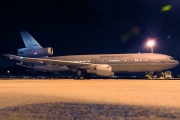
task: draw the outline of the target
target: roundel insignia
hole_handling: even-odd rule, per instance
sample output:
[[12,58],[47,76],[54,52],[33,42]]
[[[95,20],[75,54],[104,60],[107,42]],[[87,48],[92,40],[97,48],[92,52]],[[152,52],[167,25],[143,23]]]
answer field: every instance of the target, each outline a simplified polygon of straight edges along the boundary
[[36,50],[35,52],[34,50],[34,54],[37,54]]

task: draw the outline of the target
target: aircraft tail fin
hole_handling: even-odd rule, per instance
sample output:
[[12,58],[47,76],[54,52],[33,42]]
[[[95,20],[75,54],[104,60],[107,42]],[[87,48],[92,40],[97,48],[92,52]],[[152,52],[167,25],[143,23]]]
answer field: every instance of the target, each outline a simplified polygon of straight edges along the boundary
[[45,57],[49,56],[53,54],[53,49],[50,47],[44,48],[31,36],[28,32],[24,31],[19,33],[21,34],[23,40],[26,47],[27,48],[19,48],[18,51],[17,55],[19,56],[28,57],[34,57],[36,58],[41,57]]
[[26,31],[20,32],[21,35],[23,40],[26,47],[27,48],[42,48],[42,47],[30,34]]

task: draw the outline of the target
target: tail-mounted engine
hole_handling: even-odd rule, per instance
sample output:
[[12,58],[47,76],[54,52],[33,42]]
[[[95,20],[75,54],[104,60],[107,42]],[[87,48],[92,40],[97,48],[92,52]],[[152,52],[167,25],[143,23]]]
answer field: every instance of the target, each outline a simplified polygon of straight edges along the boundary
[[18,56],[29,57],[43,57],[53,55],[53,49],[50,47],[46,48],[35,48],[31,49],[29,48],[24,48],[18,49],[18,55],[17,53]]

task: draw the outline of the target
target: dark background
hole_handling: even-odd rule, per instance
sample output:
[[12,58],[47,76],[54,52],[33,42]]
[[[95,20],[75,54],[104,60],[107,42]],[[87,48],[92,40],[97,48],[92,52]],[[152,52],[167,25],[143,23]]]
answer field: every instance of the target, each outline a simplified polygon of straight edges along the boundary
[[[84,54],[108,54],[150,52],[150,48],[145,45],[148,38],[154,38],[156,42],[154,48],[154,52],[170,55],[180,61],[180,47],[179,49],[180,41],[180,1],[178,0],[101,0],[61,0],[57,1],[47,0],[36,0],[26,1],[28,0],[18,1],[0,1],[0,54],[4,54],[8,53],[12,54],[16,54],[18,48],[23,48],[24,44],[20,35],[20,31],[27,31],[44,47],[53,47],[54,51],[54,56]],[[8,59],[0,55],[0,67],[14,65],[15,62]],[[165,11],[161,11],[162,7],[167,5],[172,5],[172,9]],[[180,73],[180,66],[172,69],[172,71],[176,74]]]

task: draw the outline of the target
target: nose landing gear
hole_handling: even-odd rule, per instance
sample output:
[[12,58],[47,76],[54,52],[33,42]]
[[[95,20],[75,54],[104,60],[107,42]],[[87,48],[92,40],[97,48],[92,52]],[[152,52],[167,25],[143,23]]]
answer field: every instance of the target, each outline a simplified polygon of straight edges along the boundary
[[153,79],[154,75],[154,72],[146,72],[145,77],[145,79]]

